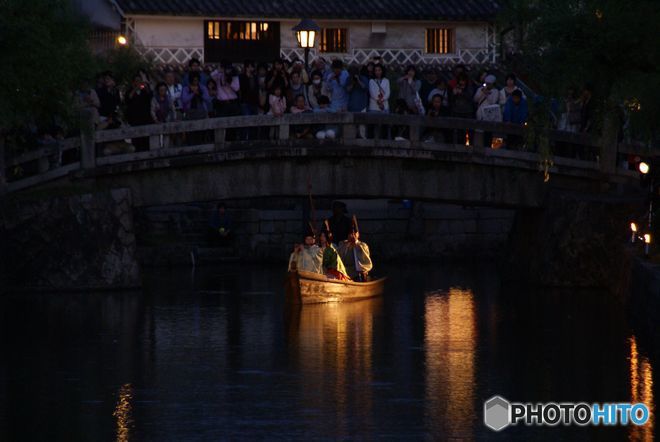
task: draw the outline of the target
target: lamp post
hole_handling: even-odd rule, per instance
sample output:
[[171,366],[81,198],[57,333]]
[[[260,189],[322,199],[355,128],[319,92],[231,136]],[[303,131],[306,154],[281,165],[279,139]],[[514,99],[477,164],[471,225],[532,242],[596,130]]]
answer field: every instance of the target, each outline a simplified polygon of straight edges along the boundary
[[308,68],[309,50],[315,46],[315,38],[320,29],[318,25],[312,19],[303,19],[294,27],[292,29],[296,34],[296,36],[299,47],[304,49],[305,59],[305,67]]

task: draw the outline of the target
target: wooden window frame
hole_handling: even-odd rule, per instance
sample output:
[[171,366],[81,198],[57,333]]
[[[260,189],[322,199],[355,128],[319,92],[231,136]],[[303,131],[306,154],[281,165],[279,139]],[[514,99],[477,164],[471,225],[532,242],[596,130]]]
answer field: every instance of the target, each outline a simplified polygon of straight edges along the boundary
[[[348,28],[322,28],[319,34],[319,52],[324,53],[347,53],[349,49],[349,32]],[[333,47],[331,51],[327,49],[328,43],[328,31],[335,31],[336,33],[333,37],[332,41],[335,43],[335,47]],[[337,47],[337,41],[339,41],[339,47]]]
[[455,43],[455,29],[448,27],[437,27],[433,28],[425,28],[425,53],[428,54],[445,55],[450,54],[454,54],[456,50]]
[[205,62],[216,63],[224,59],[234,62],[240,62],[248,58],[260,61],[272,60],[280,56],[281,52],[280,29],[280,22],[276,21],[244,20],[232,20],[213,19],[204,21],[203,27],[204,39],[204,56]]
[[263,36],[266,31],[262,30],[264,25],[268,26],[268,22],[254,21],[224,20],[208,20],[206,23],[206,38],[209,40],[224,40],[247,41],[259,41]]

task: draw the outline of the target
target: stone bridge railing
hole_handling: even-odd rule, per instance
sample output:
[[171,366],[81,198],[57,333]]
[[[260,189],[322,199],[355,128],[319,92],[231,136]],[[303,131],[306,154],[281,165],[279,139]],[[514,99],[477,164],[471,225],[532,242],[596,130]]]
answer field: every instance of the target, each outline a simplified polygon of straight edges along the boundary
[[[650,156],[654,154],[650,149],[637,146],[621,145],[614,140],[553,130],[538,131],[537,136],[530,136],[529,128],[516,125],[452,118],[435,118],[374,113],[311,113],[307,114],[288,114],[279,118],[271,115],[229,117],[167,123],[100,131],[83,130],[80,137],[67,139],[57,144],[14,157],[5,157],[0,144],[0,194],[33,187],[53,180],[60,179],[80,170],[88,172],[98,167],[149,159],[179,157],[217,151],[266,150],[271,148],[339,145],[349,147],[392,147],[423,151],[461,148],[481,153],[490,148],[484,143],[492,137],[505,139],[509,145],[516,144],[515,149],[507,149],[506,157],[514,159],[519,156],[529,160],[531,155],[536,155],[541,166],[545,165],[551,171],[557,165],[570,163],[571,167],[600,170],[605,175],[635,176],[634,172],[618,168],[616,156],[628,153]],[[296,128],[332,126],[339,128],[339,134],[335,140],[295,139]],[[123,143],[140,138],[144,139],[145,151],[104,155],[104,147],[111,143]],[[539,135],[543,135],[553,150],[554,156],[538,153]],[[383,136],[395,132],[404,134],[406,139],[398,141]],[[372,138],[359,138],[365,130],[372,134]],[[429,140],[429,135],[439,135],[441,140]]]

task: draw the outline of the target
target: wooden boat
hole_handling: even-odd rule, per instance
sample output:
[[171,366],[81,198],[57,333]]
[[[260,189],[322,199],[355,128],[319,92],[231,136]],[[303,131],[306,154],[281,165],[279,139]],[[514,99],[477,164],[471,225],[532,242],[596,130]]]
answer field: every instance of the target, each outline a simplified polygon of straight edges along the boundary
[[364,299],[382,295],[386,278],[381,278],[373,281],[365,282],[341,281],[332,279],[328,279],[325,275],[303,271],[293,271],[288,273],[286,288],[287,301],[293,304],[307,304],[333,302],[343,302]]

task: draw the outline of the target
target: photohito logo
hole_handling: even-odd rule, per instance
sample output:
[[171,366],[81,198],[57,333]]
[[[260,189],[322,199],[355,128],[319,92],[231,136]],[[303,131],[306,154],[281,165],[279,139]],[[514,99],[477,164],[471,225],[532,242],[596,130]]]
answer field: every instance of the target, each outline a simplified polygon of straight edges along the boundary
[[644,403],[613,403],[596,404],[578,403],[522,403],[510,402],[500,396],[495,396],[484,402],[484,422],[486,426],[495,431],[499,431],[511,425],[522,423],[529,426],[582,425],[645,425],[649,420],[649,409]]

